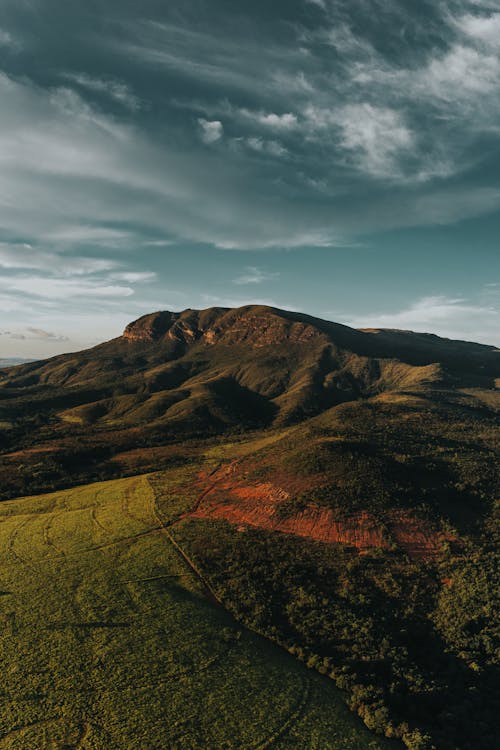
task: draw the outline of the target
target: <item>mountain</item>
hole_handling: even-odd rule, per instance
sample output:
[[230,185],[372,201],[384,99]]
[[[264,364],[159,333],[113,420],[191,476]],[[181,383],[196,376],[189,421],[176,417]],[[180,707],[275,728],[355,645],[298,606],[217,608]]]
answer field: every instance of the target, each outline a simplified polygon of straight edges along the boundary
[[[499,353],[494,347],[406,331],[351,328],[305,315],[262,306],[151,313],[128,325],[122,336],[89,350],[4,369],[0,374],[0,498],[17,500],[5,504],[7,566],[36,554],[36,565],[62,549],[100,550],[112,525],[119,544],[132,545],[126,555],[150,582],[163,567],[161,545],[141,551],[134,535],[118,539],[121,525],[133,525],[137,538],[167,530],[166,538],[212,600],[229,611],[237,622],[269,639],[335,682],[366,727],[414,750],[487,750],[494,746],[498,671],[497,633],[493,616],[498,600],[498,421],[500,372]],[[92,569],[104,591],[115,585],[113,560]],[[71,591],[74,571],[60,562],[51,586],[62,577]],[[133,501],[116,479],[138,477]],[[125,675],[129,664],[120,650],[119,667]],[[169,615],[174,617],[176,592],[172,588]],[[8,526],[11,514],[22,517],[18,525]],[[94,482],[83,490],[60,490]],[[148,531],[136,531],[146,518]],[[23,495],[54,494],[23,499]]]
[[5,371],[0,381],[4,393],[22,395],[28,392],[45,403],[57,394],[63,406],[65,392],[72,408],[59,414],[61,420],[104,425],[154,423],[176,423],[192,429],[193,422],[216,430],[232,424],[287,425],[340,403],[391,391],[420,388],[456,387],[492,388],[498,372],[498,352],[492,347],[402,331],[360,331],[306,316],[254,305],[233,310],[214,308],[202,311],[188,310],[181,313],[159,312],[143,317],[128,326],[120,338],[81,353],[65,355]]
[[[262,306],[249,306],[237,309],[211,308],[203,311],[159,312],[143,317],[127,326],[122,336],[88,350],[5,369],[0,375],[1,462],[2,496],[22,495],[28,476],[30,491],[44,491],[72,481],[86,481],[89,477],[106,478],[159,466],[158,462],[175,460],[181,442],[184,455],[196,441],[253,430],[274,431],[301,425],[293,434],[348,424],[354,440],[365,441],[363,415],[370,412],[370,420],[401,431],[400,415],[406,411],[440,421],[434,432],[449,430],[450,420],[493,415],[496,401],[495,384],[499,375],[499,352],[493,347],[403,331],[358,330],[305,315]],[[22,463],[22,469],[13,475],[12,462]],[[412,446],[402,445],[402,452],[414,453]]]

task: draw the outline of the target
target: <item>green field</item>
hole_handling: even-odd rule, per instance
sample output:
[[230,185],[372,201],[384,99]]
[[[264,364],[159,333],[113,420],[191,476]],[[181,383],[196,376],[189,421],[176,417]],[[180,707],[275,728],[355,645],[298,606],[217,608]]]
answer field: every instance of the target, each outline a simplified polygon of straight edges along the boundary
[[[165,523],[173,520],[193,501],[184,488],[184,469],[161,474],[100,483],[47,495],[4,502],[0,506],[0,631],[2,678],[0,692],[0,748],[27,750],[136,750],[252,748],[286,748],[326,750],[375,750],[389,745],[373,736],[348,711],[335,686],[269,642],[241,628],[208,597],[204,587],[174,544]],[[160,487],[162,495],[162,519],[154,501]]]

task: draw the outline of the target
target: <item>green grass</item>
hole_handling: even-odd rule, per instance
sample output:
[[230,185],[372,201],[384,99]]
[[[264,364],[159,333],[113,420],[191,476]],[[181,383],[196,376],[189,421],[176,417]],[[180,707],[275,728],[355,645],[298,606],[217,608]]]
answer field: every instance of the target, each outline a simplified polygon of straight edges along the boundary
[[0,656],[3,674],[0,689],[0,748],[11,750],[124,750],[266,748],[357,750],[386,748],[386,743],[370,734],[343,704],[342,697],[329,681],[300,664],[282,650],[237,625],[226,612],[208,600],[202,585],[171,543],[168,531],[161,527],[154,497],[162,490],[162,521],[173,520],[194,501],[184,487],[187,469],[174,469],[167,473],[99,483],[53,494],[10,501],[0,504]]

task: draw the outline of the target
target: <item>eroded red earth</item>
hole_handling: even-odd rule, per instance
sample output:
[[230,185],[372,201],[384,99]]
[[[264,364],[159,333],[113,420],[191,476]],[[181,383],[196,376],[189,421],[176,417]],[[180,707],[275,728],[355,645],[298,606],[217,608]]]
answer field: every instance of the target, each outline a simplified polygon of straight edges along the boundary
[[366,511],[341,516],[331,509],[311,504],[288,516],[283,513],[283,503],[290,499],[290,493],[274,483],[250,483],[238,476],[237,465],[230,463],[210,476],[200,475],[198,482],[201,492],[198,503],[188,516],[196,518],[208,518],[223,519],[243,530],[248,527],[267,529],[327,543],[342,543],[355,548],[362,553],[375,548],[389,549],[395,544],[406,552],[411,559],[418,561],[435,559],[440,553],[444,541],[453,541],[452,537],[434,528],[431,523],[417,517],[408,510],[393,509],[386,512],[383,518],[378,518]]

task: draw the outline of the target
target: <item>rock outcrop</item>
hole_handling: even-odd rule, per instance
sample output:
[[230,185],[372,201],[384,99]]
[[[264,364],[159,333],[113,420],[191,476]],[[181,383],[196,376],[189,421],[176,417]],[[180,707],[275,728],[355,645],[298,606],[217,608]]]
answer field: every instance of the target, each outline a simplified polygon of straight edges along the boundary
[[159,312],[144,316],[128,325],[122,335],[125,340],[131,342],[154,342],[164,340],[173,340],[188,344],[199,341],[207,345],[244,345],[256,348],[284,343],[304,343],[324,335],[318,328],[307,322],[287,318],[271,308],[254,306],[235,310],[219,308],[203,311],[187,310],[181,313]]

